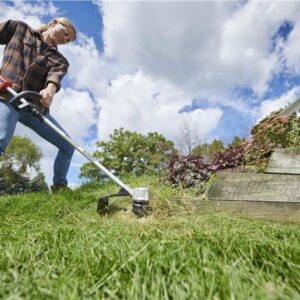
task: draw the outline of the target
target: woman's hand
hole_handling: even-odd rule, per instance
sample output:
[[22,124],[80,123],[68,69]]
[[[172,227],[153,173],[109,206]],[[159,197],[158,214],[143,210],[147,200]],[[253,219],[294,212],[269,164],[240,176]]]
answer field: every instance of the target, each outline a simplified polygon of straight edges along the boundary
[[53,83],[50,82],[45,89],[44,89],[40,91],[40,95],[42,95],[42,99],[40,100],[41,104],[45,107],[49,107],[51,105],[53,98],[53,97],[57,90],[57,86]]

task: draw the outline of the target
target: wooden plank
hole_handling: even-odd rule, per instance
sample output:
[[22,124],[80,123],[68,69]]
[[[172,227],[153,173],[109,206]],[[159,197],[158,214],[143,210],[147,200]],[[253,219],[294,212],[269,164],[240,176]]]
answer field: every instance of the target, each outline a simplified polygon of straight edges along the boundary
[[284,222],[300,222],[300,203],[269,202],[242,201],[211,201],[199,200],[196,205],[196,209],[194,210],[197,214],[218,213],[227,213],[231,216],[244,217]]
[[215,183],[208,189],[208,199],[214,201],[246,201],[279,202],[300,202],[300,176],[279,174],[254,174],[248,173],[226,172],[221,172],[217,174]]
[[272,153],[265,173],[280,174],[295,174],[300,175],[300,150],[290,149],[275,149]]

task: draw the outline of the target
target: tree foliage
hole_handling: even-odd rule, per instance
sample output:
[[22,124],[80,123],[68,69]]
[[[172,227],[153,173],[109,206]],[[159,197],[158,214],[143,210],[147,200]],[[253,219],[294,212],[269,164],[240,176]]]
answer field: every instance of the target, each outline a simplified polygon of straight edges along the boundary
[[[32,191],[38,191],[48,189],[46,184],[44,175],[40,171],[40,167],[39,163],[42,156],[42,152],[29,138],[25,137],[14,136],[11,141],[4,154],[0,158],[0,189],[1,193],[12,193]],[[31,171],[38,173],[32,180],[28,174]]]
[[225,147],[223,141],[216,139],[215,139],[210,143],[206,143],[198,145],[192,150],[192,154],[197,156],[201,156],[205,162],[209,162],[212,160],[216,153],[221,152],[225,149]]
[[36,176],[31,180],[30,185],[30,192],[48,191],[48,187],[45,180],[45,176],[42,172],[38,172]]
[[[145,135],[120,128],[115,130],[113,134],[110,135],[110,141],[105,141],[97,142],[97,149],[93,154],[94,157],[107,168],[114,171],[117,174],[127,174],[140,175],[146,172],[158,172],[167,167],[167,160],[175,153],[174,144],[163,136],[155,132],[149,133]],[[101,179],[103,175],[92,163],[82,165],[80,178],[97,179]]]
[[15,170],[19,173],[23,174],[29,171],[30,167],[37,171],[40,169],[39,162],[42,157],[42,152],[29,138],[25,137],[14,136],[11,141],[2,157],[0,159],[2,167],[7,166],[14,166]]
[[242,146],[246,141],[246,139],[244,138],[238,137],[240,136],[235,136],[232,142],[228,144],[227,148],[234,148]]
[[206,158],[208,159],[210,155],[209,156],[210,150],[210,144],[208,143],[203,143],[198,145],[192,149],[192,155],[199,156],[204,157],[202,158]]

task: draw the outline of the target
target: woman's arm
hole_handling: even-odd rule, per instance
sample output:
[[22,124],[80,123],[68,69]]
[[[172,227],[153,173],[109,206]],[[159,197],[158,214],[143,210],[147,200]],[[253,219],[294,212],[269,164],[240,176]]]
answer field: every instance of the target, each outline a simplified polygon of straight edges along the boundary
[[69,65],[68,61],[63,57],[61,57],[56,59],[54,58],[51,59],[53,64],[48,73],[48,75],[46,81],[46,88],[40,91],[40,94],[44,97],[40,100],[44,107],[48,107],[52,104],[53,97],[58,90],[59,92],[59,90],[61,86],[61,81],[67,72]]
[[42,99],[40,100],[41,104],[45,107],[49,107],[52,103],[53,99],[54,96],[57,91],[57,85],[51,82],[49,82],[46,88],[40,91],[41,96],[42,94]]

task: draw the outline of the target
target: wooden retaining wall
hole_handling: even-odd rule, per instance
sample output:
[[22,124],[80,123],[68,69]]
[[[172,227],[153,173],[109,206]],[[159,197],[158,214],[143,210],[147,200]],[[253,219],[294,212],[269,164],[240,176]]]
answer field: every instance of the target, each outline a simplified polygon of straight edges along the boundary
[[216,181],[208,191],[208,200],[246,201],[269,202],[300,202],[300,176],[280,174],[254,174],[244,173],[222,172],[217,174]]
[[218,172],[214,183],[209,189],[207,195],[208,201],[199,201],[199,211],[221,212],[223,211],[235,215],[283,221],[293,221],[300,222],[300,150],[276,149],[272,154],[265,174],[226,172]]
[[283,174],[300,175],[300,150],[282,149],[275,149],[277,150],[273,151],[267,166],[266,173],[279,174]]
[[207,213],[216,214],[225,214],[229,216],[244,217],[274,221],[287,222],[295,222],[300,223],[300,203],[271,202],[240,201],[219,201],[217,200],[213,201],[201,200],[197,199],[197,200],[185,203],[184,207],[178,209],[170,210],[169,213],[170,216],[174,215],[179,216],[177,215],[209,214]]

